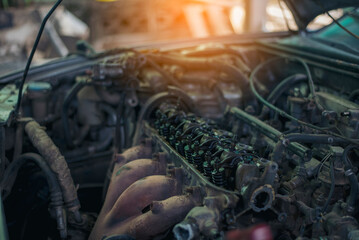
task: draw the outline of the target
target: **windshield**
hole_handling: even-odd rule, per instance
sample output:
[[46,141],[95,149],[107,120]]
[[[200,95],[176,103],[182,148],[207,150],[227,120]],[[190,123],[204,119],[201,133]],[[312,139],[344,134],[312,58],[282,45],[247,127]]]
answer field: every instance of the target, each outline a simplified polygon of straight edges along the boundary
[[[358,42],[359,40],[354,37],[349,35],[349,33],[344,30],[337,24],[333,22],[333,23],[329,25],[314,33],[313,32],[312,38],[320,41],[324,43],[327,43],[332,45],[335,44],[342,48],[352,49],[358,51],[359,51],[359,46]],[[359,35],[359,10],[350,8],[351,9],[342,9],[343,15],[338,21],[341,25],[354,34]]]
[[[247,33],[280,32],[291,30],[296,32],[297,28],[292,14],[284,2],[276,0],[225,0],[221,1],[209,0],[102,0],[78,0],[74,1],[63,1],[47,25],[34,59],[34,64],[40,64],[51,59],[66,56],[70,53],[77,51],[79,39],[87,42],[97,51],[116,48],[150,45],[157,42],[170,41],[179,41],[191,39],[207,38]],[[30,52],[42,19],[55,0],[7,0],[0,2],[0,75],[14,70],[23,68]],[[322,16],[314,20],[310,27],[318,29],[330,24],[331,20]],[[314,36],[324,39],[334,34],[338,29],[333,25]],[[357,21],[354,16],[348,17],[344,23],[350,25]],[[334,40],[342,42],[340,33]],[[333,13],[334,17],[340,17],[340,15]],[[347,38],[344,33],[342,38]]]

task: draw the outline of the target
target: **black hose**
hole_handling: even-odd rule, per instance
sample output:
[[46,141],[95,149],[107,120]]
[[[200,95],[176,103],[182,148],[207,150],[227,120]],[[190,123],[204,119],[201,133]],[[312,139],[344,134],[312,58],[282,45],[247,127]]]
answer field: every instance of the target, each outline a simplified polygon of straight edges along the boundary
[[274,148],[272,156],[272,161],[278,162],[282,161],[281,160],[286,147],[290,144],[289,143],[295,142],[299,143],[320,144],[328,144],[335,145],[344,143],[348,143],[348,141],[339,137],[331,136],[333,135],[321,134],[307,134],[294,133],[283,136],[282,140],[278,141]]
[[125,149],[129,147],[130,147],[131,141],[133,138],[134,133],[132,132],[131,134],[130,130],[131,131],[129,124],[128,126],[129,121],[130,115],[129,116],[131,110],[132,110],[130,107],[126,106],[124,106],[123,117],[122,115],[123,121],[123,131],[124,139],[123,144],[124,142],[124,147]]
[[80,81],[75,84],[67,94],[64,100],[64,101],[62,109],[62,116],[61,116],[63,128],[66,143],[71,149],[75,146],[72,139],[69,121],[68,116],[68,111],[70,104],[77,94],[83,87],[87,85],[87,83],[83,81]]
[[100,110],[101,110],[107,114],[108,115],[108,119],[110,123],[110,126],[115,126],[117,122],[117,118],[116,111],[110,106],[106,104],[100,104],[99,106]]
[[331,160],[330,163],[330,170],[331,184],[330,191],[327,199],[321,210],[322,210],[322,213],[325,213],[329,205],[334,193],[335,187],[335,182],[334,165],[334,160]]
[[99,97],[107,103],[111,105],[117,105],[121,103],[121,99],[122,95],[121,94],[117,92],[113,93],[111,93],[105,89],[101,87],[96,87],[95,90]]
[[20,109],[22,100],[23,90],[30,67],[32,61],[36,51],[39,43],[47,22],[50,17],[59,5],[61,4],[62,0],[57,0],[57,1],[46,15],[43,20],[36,38],[32,49],[27,62],[26,65],[20,85],[19,89],[18,96],[17,104],[15,110],[15,116],[18,116],[19,114]]
[[350,145],[345,148],[342,156],[342,160],[344,164],[345,171],[345,175],[348,177],[350,184],[350,194],[347,201],[348,208],[348,212],[352,212],[355,210],[356,204],[358,197],[359,191],[359,187],[358,180],[356,176],[353,171],[353,166],[348,156],[350,151],[358,147],[354,145]]
[[107,137],[98,144],[95,147],[95,152],[100,152],[105,150],[110,146],[112,141],[113,141],[115,127],[117,122],[117,118],[116,111],[111,107],[105,104],[100,104],[100,109],[105,112],[108,116],[109,122],[111,127],[108,128],[109,134],[108,132]]
[[228,106],[228,102],[226,98],[224,96],[223,92],[219,86],[218,88],[218,82],[214,82],[214,84],[210,87],[213,89],[211,89],[214,93],[219,103],[221,111],[224,112],[227,106]]
[[[276,58],[270,59],[265,62],[258,65],[253,71],[249,79],[249,82],[251,90],[258,100],[263,104],[269,108],[275,111],[282,116],[287,118],[293,121],[317,130],[322,130],[321,128],[311,124],[302,121],[294,117],[282,110],[275,106],[271,103],[264,99],[257,91],[255,87],[255,77],[261,68],[268,64],[283,58],[277,57]],[[307,75],[310,82],[314,81],[311,79],[311,75],[308,67],[306,64],[303,66],[306,66],[306,70],[308,69]],[[312,84],[309,84],[312,95],[316,93],[314,91],[312,92],[313,87]],[[300,60],[301,63],[304,60]]]
[[96,153],[106,150],[110,145],[113,139],[113,134],[112,136],[113,131],[112,129],[108,129],[107,133],[107,137],[104,139],[94,143],[88,146],[76,149],[65,153],[64,156],[68,159],[78,158],[78,157]]
[[295,205],[299,208],[297,209],[305,215],[308,222],[308,224],[314,223],[315,222],[321,220],[321,216],[320,215],[321,209],[319,208],[312,208],[306,205],[306,204],[301,201],[297,201],[296,200]]
[[[255,82],[254,80],[257,73],[263,66],[279,59],[280,59],[279,56],[278,58],[274,58],[267,61],[257,66],[253,71],[249,79],[250,86],[251,90],[257,99],[264,104],[264,105],[278,113],[281,116],[293,121],[294,122],[300,125],[329,134],[333,136],[334,137],[341,138],[347,141],[348,142],[358,145],[359,143],[357,140],[348,138],[339,134],[333,133],[335,132],[328,131],[328,128],[324,128],[320,127],[314,125],[300,120],[296,118],[277,107],[270,103],[261,96],[260,95],[257,91],[255,87]],[[319,103],[317,103],[317,95],[315,94],[313,80],[310,73],[308,65],[302,60],[297,58],[296,58],[292,60],[294,60],[298,61],[303,64],[307,72],[307,74],[309,82],[309,87],[313,96],[314,100],[316,101],[317,105],[319,105]]]
[[305,81],[307,81],[308,77],[306,75],[302,74],[295,74],[286,78],[278,84],[270,94],[267,99],[267,101],[273,104],[275,104],[278,99],[281,95],[287,91],[296,84]]
[[67,232],[65,222],[65,217],[63,211],[63,202],[62,191],[59,183],[56,176],[47,164],[46,160],[39,155],[34,153],[28,153],[22,155],[10,164],[6,170],[3,179],[1,183],[1,188],[2,192],[5,197],[10,193],[13,186],[15,182],[19,169],[23,166],[30,161],[36,163],[45,175],[47,182],[49,186],[51,205],[54,208],[56,216],[58,226],[58,230],[60,231],[61,238],[66,238]]
[[50,189],[50,193],[60,193],[59,199],[61,199],[61,205],[62,203],[62,192],[59,184],[56,177],[49,167],[47,163],[40,155],[33,153],[28,153],[22,155],[10,164],[5,171],[3,179],[1,183],[2,192],[5,197],[10,193],[17,176],[19,169],[24,165],[29,162],[29,160],[37,164],[44,173],[47,179]]
[[[80,208],[80,203],[77,194],[77,190],[75,186],[69,169],[64,157],[43,128],[34,120],[30,120],[25,126],[25,130],[30,140],[33,145],[44,158],[47,162],[52,171],[55,173],[60,185],[61,189],[63,193],[63,198],[67,208],[73,214],[79,216],[78,212]],[[80,219],[76,219],[77,222],[83,221]]]
[[[274,105],[282,94],[289,90],[294,85],[303,81],[307,81],[307,76],[303,74],[295,74],[286,78],[277,85],[270,94],[267,98],[268,102]],[[259,119],[263,119],[266,114],[268,113],[269,109],[267,106],[264,106],[262,110]]]
[[[311,72],[308,65],[305,61],[300,58],[289,58],[289,60],[295,61],[300,63],[304,68],[307,76],[310,92],[315,100],[316,100],[316,95],[314,83],[311,73]],[[282,57],[274,57],[258,65],[253,71],[251,75],[251,78],[254,78],[258,71],[264,67],[265,66],[273,62],[277,61],[281,59],[285,59]],[[317,104],[317,101],[316,102]]]
[[116,128],[115,129],[115,139],[114,144],[117,152],[122,152],[123,148],[124,149],[126,142],[125,143],[126,135],[125,137],[126,130],[125,132],[126,127],[126,125],[125,127],[126,122],[124,114],[125,113],[124,108],[125,108],[124,101],[125,103],[126,94],[124,93],[121,98],[121,102],[118,106],[116,110],[117,120]]
[[284,136],[285,139],[291,142],[307,143],[328,144],[336,144],[347,143],[348,141],[344,139],[325,134],[307,134],[293,133]]

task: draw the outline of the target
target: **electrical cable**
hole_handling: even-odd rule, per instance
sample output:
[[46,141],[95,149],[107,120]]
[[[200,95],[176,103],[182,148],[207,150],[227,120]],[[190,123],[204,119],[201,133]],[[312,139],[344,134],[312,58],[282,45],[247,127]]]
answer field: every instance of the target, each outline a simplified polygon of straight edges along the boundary
[[[329,129],[327,128],[319,127],[303,121],[296,118],[275,106],[267,101],[261,96],[260,95],[255,88],[255,85],[254,80],[256,75],[259,71],[262,68],[266,65],[272,62],[283,58],[281,57],[276,57],[271,59],[270,59],[260,64],[255,68],[250,76],[249,81],[251,90],[257,99],[269,108],[275,111],[281,116],[293,121],[300,125],[302,125],[315,130],[323,132],[330,135],[338,137],[344,139],[353,144],[358,145],[359,143],[357,140],[351,139],[341,135],[335,133],[327,130]],[[297,58],[289,58],[289,60],[294,60],[299,62],[302,63],[306,70],[308,75],[309,86],[312,94],[315,98],[316,95],[314,91],[314,83],[308,66],[304,61],[304,60]]]
[[359,39],[359,36],[352,32],[348,29],[345,27],[327,11],[320,1],[316,0],[315,1],[320,8],[322,8],[323,12],[325,13],[332,19],[335,24],[339,26],[339,27],[350,35],[357,39]]
[[318,169],[316,178],[318,181],[318,178],[322,168],[327,161],[329,159],[334,155],[332,154],[334,153],[330,152],[326,155],[325,156],[322,160],[321,159],[320,165]]
[[286,27],[287,27],[289,32],[295,32],[290,28],[288,19],[286,15],[285,16],[285,11],[283,7],[281,2],[284,0],[278,0],[278,4],[281,10],[283,17],[285,21]]
[[348,212],[349,212],[353,213],[356,207],[358,198],[359,190],[359,185],[357,177],[354,172],[353,170],[353,166],[349,158],[349,152],[358,147],[354,145],[350,145],[345,148],[342,156],[342,160],[344,164],[345,175],[346,175],[349,180],[350,184],[350,194],[347,200],[347,206]]
[[[288,77],[281,81],[280,82],[271,92],[268,96],[267,101],[272,104],[275,105],[277,101],[282,95],[296,84],[301,82],[308,81],[306,75],[302,74],[295,74]],[[269,111],[269,107],[264,106],[261,111],[259,118],[264,120],[264,118]]]
[[342,29],[350,35],[359,40],[359,36],[352,32],[341,24],[342,23],[338,23],[340,22],[332,16],[327,10],[326,13],[331,19],[332,19],[335,24],[336,24]]
[[19,89],[18,96],[17,104],[15,110],[15,117],[19,116],[19,112],[20,110],[23,92],[23,90],[26,80],[30,67],[31,64],[36,51],[39,43],[46,24],[48,20],[53,13],[63,0],[58,0],[53,6],[42,21],[40,29],[38,33],[32,49],[25,68]]

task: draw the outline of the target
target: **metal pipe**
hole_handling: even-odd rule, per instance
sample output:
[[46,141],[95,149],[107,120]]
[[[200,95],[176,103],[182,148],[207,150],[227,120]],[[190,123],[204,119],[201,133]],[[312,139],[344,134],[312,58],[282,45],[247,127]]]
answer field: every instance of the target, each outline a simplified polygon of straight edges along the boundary
[[182,195],[183,196],[175,196],[159,202],[155,201],[151,204],[149,211],[143,214],[132,220],[124,222],[115,232],[127,234],[131,236],[135,237],[135,239],[151,239],[158,234],[163,232],[169,228],[183,219],[190,210],[198,204],[197,200],[193,199],[195,197]]
[[[240,109],[236,107],[232,107],[229,111],[236,117],[242,121],[260,132],[269,138],[274,141],[277,141],[282,137],[283,133],[272,127],[264,122],[260,120],[256,117],[251,115]],[[309,158],[310,160],[310,149],[300,144],[293,142],[294,143],[289,143],[288,148],[291,151],[297,155],[302,158],[308,159]]]
[[335,145],[348,142],[345,139],[325,134],[307,134],[293,133],[283,136],[281,140],[278,141],[273,151],[272,160],[276,162],[280,162],[282,158],[282,156],[284,152],[287,147],[289,148],[290,144],[297,143],[323,144],[326,144]]
[[110,212],[108,216],[110,221],[114,223],[123,221],[130,217],[138,215],[142,213],[143,209],[154,201],[160,201],[176,195],[180,193],[181,189],[181,183],[177,182],[174,178],[159,175],[157,176],[151,176],[138,180],[125,190],[117,200]]
[[[272,90],[270,94],[267,98],[267,101],[272,104],[275,104],[280,96],[287,91],[296,84],[305,81],[307,81],[307,76],[303,74],[295,74],[286,78],[282,81]],[[271,109],[264,105],[260,114],[260,119],[264,119],[263,118],[270,110]]]
[[166,169],[165,164],[160,163],[159,161],[155,161],[151,159],[139,159],[128,163],[124,165],[116,171],[114,171],[107,193],[105,202],[103,206],[103,211],[108,211],[112,208],[116,201],[123,192],[131,185],[135,182],[145,177],[153,175],[166,175]]

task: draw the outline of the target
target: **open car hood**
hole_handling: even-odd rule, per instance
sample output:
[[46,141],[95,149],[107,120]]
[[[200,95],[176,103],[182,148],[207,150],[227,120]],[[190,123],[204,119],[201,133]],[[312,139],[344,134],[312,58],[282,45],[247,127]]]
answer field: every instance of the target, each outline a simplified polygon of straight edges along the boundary
[[359,7],[359,0],[329,0],[331,1],[325,0],[283,0],[287,5],[292,12],[295,20],[298,26],[299,30],[304,30],[311,21],[317,16],[331,10],[340,8],[351,7]]

